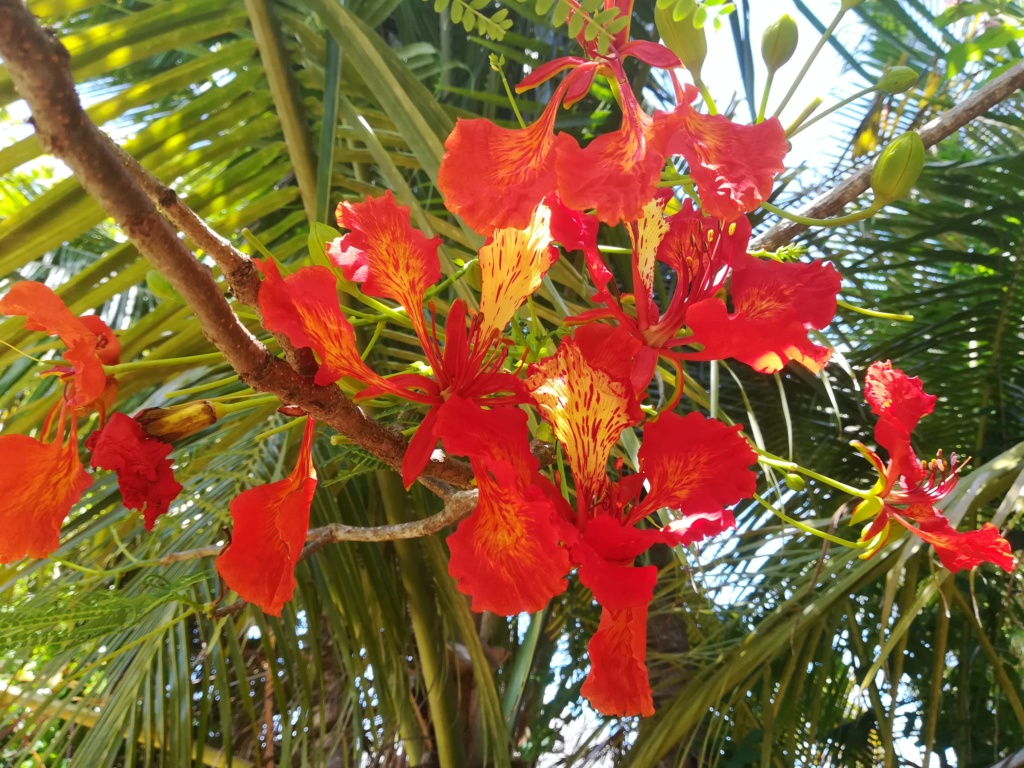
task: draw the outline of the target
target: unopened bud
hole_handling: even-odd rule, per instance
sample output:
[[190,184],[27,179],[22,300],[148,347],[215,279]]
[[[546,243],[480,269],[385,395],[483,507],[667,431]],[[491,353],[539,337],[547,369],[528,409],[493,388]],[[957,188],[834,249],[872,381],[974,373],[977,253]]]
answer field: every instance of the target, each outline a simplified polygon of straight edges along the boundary
[[858,504],[854,511],[851,521],[851,525],[857,525],[867,520],[875,518],[881,512],[884,507],[884,502],[880,497],[872,495],[868,497]]
[[761,50],[762,58],[769,72],[774,73],[791,59],[797,47],[798,41],[798,27],[793,18],[787,14],[778,19],[767,27],[762,37]]
[[800,492],[806,489],[806,481],[801,475],[794,473],[787,473],[784,478],[788,488],[794,491]]
[[227,411],[218,401],[200,400],[164,408],[147,408],[139,412],[134,418],[148,435],[169,443],[196,433],[218,421]]
[[919,75],[914,69],[904,66],[895,66],[886,71],[877,84],[877,89],[888,94],[897,94],[902,93],[908,90],[917,82]]
[[694,27],[694,16],[692,12],[681,18],[676,18],[672,8],[655,8],[655,21],[658,32],[664,43],[680,60],[684,67],[691,71],[696,82],[701,80],[701,70],[707,54],[707,41],[704,29]]
[[876,161],[871,176],[871,185],[877,203],[886,204],[903,197],[913,188],[923,168],[925,156],[925,145],[917,132],[909,131],[891,142],[882,152]]

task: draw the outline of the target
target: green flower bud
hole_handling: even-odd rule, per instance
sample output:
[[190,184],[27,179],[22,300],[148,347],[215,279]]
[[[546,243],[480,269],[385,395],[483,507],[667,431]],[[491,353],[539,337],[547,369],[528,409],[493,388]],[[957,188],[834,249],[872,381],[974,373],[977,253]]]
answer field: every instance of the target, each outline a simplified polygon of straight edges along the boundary
[[877,84],[877,89],[885,93],[894,94],[902,93],[908,90],[917,82],[919,75],[914,69],[904,66],[896,66],[889,69],[880,79]]
[[656,27],[666,47],[676,54],[684,66],[692,72],[695,80],[699,82],[701,78],[701,70],[707,54],[707,42],[704,30],[694,26],[694,18],[692,13],[677,20],[671,8],[655,8]]
[[910,131],[891,142],[882,152],[876,161],[871,176],[871,185],[877,203],[886,204],[903,197],[913,188],[923,168],[925,156],[925,147],[918,133]]
[[882,510],[884,506],[884,502],[880,497],[871,495],[867,498],[858,504],[854,511],[850,525],[857,525],[867,520],[875,518]]
[[798,492],[805,490],[806,486],[806,481],[801,475],[794,473],[787,473],[784,477],[787,487],[792,490]]
[[201,400],[163,408],[148,408],[139,412],[134,418],[148,435],[169,443],[196,433],[213,424],[228,412],[220,402],[206,400]]
[[761,50],[762,58],[769,72],[774,73],[791,59],[797,47],[798,41],[798,27],[792,17],[787,14],[778,19],[767,27],[762,37]]

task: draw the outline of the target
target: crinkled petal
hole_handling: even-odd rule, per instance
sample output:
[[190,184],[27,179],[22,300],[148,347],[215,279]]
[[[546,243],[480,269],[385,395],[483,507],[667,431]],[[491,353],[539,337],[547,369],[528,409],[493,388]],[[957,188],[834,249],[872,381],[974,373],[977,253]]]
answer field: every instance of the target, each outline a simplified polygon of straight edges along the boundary
[[96,337],[97,356],[103,365],[115,365],[120,362],[121,346],[114,332],[105,321],[96,315],[84,315],[77,319]]
[[[59,336],[67,348],[63,357],[74,369],[74,395],[68,399],[70,405],[81,406],[96,400],[102,396],[107,378],[103,370],[100,349],[100,336],[88,325],[73,314],[53,290],[39,282],[23,281],[13,285],[10,290],[0,301],[0,313],[8,315],[22,315],[26,317],[25,329]],[[103,332],[102,336],[105,348],[114,334]],[[111,330],[104,324],[106,331]]]
[[542,203],[537,208],[527,229],[498,229],[493,236],[478,252],[478,261],[481,273],[480,312],[482,317],[481,332],[484,338],[500,335],[524,301],[538,289],[545,274],[557,257],[557,251],[552,245],[551,222],[552,210]]
[[273,259],[257,260],[253,261],[265,277],[259,292],[259,303],[265,328],[270,331],[284,334],[297,347],[313,348],[321,363],[314,380],[317,385],[329,385],[344,377],[349,377],[371,384],[375,384],[385,391],[391,391],[391,387],[362,361],[356,346],[353,328],[342,312],[338,298],[335,277],[326,267],[315,266],[302,268],[284,279]]
[[629,227],[633,245],[634,291],[639,327],[643,330],[658,320],[658,311],[652,300],[654,289],[654,278],[659,246],[669,230],[670,224],[664,213],[667,200],[664,196],[658,196],[643,206],[642,215]]
[[678,68],[683,66],[676,54],[662,44],[643,40],[633,40],[620,47],[619,54],[624,59],[631,56],[639,59],[652,67],[664,69]]
[[402,473],[403,484],[408,489],[422,473],[430,461],[439,439],[435,429],[439,411],[439,407],[434,407],[427,412],[410,441],[403,458]]
[[351,231],[328,244],[327,254],[333,263],[342,269],[346,279],[361,283],[364,294],[395,300],[405,308],[411,317],[419,316],[424,295],[427,289],[440,279],[441,271],[437,250],[441,243],[441,237],[429,238],[410,224],[410,208],[397,204],[390,190],[382,196],[357,203],[343,202],[337,208],[338,224]]
[[[556,436],[564,446],[577,488],[577,495],[582,509],[587,509],[607,483],[606,467],[611,450],[626,427],[636,424],[642,417],[627,377],[616,377],[596,367],[574,335],[563,339],[555,356],[544,359],[531,366],[527,384],[543,416],[551,425]],[[614,358],[617,350],[605,347],[603,355]],[[595,325],[577,329],[576,334],[591,328],[604,327]]]
[[689,167],[689,172],[700,194],[702,208],[706,214],[728,221],[738,218],[741,214],[755,210],[771,194],[775,176],[784,169],[784,158],[788,150],[784,129],[776,117],[754,125],[740,125],[721,115],[706,115],[698,112],[689,104],[698,92],[688,86],[686,92],[678,94],[680,103],[672,113],[656,113],[655,121],[668,121],[675,131],[667,146],[667,155],[684,155]]
[[[952,572],[973,568],[985,562],[993,563],[1008,572],[1013,570],[1016,561],[1011,553],[1010,544],[999,534],[999,530],[990,523],[985,523],[980,530],[957,532],[945,517],[928,504],[916,504],[899,513],[889,515],[920,538],[933,545],[943,565]],[[918,523],[918,527],[911,526],[904,517],[910,518]]]
[[460,590],[472,597],[472,609],[506,615],[538,611],[566,588],[565,577],[571,568],[568,553],[561,545],[555,510],[537,474],[538,463],[529,450],[526,413],[508,405],[485,410],[466,399],[453,397],[440,408],[436,429],[449,453],[469,456],[477,480],[479,493],[477,508],[447,540],[451,555],[449,569]]
[[100,432],[92,447],[91,465],[95,468],[110,470],[116,473],[124,504],[128,508],[143,511],[146,531],[151,530],[157,518],[168,510],[170,504],[184,487],[174,479],[169,457],[173,446],[148,436],[139,423],[124,413],[114,413]]
[[888,451],[895,476],[901,475],[913,482],[923,479],[926,473],[920,466],[910,441],[911,433],[922,417],[933,412],[936,398],[924,392],[923,385],[919,378],[907,376],[902,370],[895,369],[889,361],[872,363],[865,376],[864,393],[873,413],[879,418],[875,428],[875,440]]
[[688,306],[685,319],[693,334],[692,341],[701,343],[706,348],[698,355],[688,355],[693,359],[721,359],[733,357],[764,373],[776,373],[792,360],[815,372],[821,371],[831,354],[831,350],[812,344],[807,335],[808,328],[825,328],[834,314],[842,278],[832,265],[821,263],[782,263],[743,255],[735,260],[731,289],[735,312],[730,316],[720,298],[708,298]]
[[73,418],[70,437],[65,444],[63,437],[64,413],[60,416],[57,434],[52,442],[46,443],[18,434],[0,434],[0,519],[0,564],[27,557],[44,558],[58,548],[61,525],[73,506],[91,484],[92,478],[83,468],[79,460]]
[[258,606],[266,613],[279,616],[285,603],[291,599],[296,584],[294,570],[303,549],[309,525],[310,509],[317,482],[311,453],[316,422],[310,418],[306,424],[298,459],[292,473],[282,480],[246,490],[231,502],[230,509],[234,525],[230,544],[215,561],[216,569],[228,586],[243,599]]
[[708,532],[718,533],[732,518],[724,509],[750,496],[756,491],[756,475],[749,467],[757,461],[756,454],[739,433],[740,425],[731,427],[693,411],[684,417],[673,413],[661,414],[657,420],[645,426],[643,440],[639,453],[639,469],[649,483],[649,493],[629,516],[633,521],[664,507],[680,511],[681,519],[671,530],[679,535],[682,543],[692,543]]
[[598,629],[588,645],[591,668],[580,692],[598,712],[610,716],[654,715],[654,707],[646,664],[646,626],[648,609],[646,605],[620,610],[603,608]]
[[484,119],[458,119],[455,128],[446,141],[437,182],[449,210],[459,215],[470,228],[489,237],[495,229],[525,228],[529,223],[537,204],[556,189],[554,120],[560,101],[560,95],[551,101],[540,119],[524,129],[506,129]]

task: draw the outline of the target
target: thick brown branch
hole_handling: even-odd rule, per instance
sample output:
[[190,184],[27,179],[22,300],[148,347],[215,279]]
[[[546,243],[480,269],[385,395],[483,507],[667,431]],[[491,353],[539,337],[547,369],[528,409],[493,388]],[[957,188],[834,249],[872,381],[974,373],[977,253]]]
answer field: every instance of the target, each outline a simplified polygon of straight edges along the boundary
[[[257,391],[271,393],[285,403],[297,405],[311,416],[326,423],[394,468],[401,466],[407,443],[403,437],[369,418],[336,387],[317,387],[275,356],[240,323],[206,266],[197,261],[120,161],[104,135],[85,115],[76,93],[69,66],[70,54],[51,33],[42,29],[20,0],[0,0],[0,52],[15,86],[30,108],[42,148],[67,163],[87,193],[94,197],[139,250],[170,283],[194,313],[208,339],[223,355],[242,380]],[[425,473],[461,488],[470,486],[471,469],[462,462],[445,459],[431,462]]]
[[[1024,84],[1024,62],[1019,62],[955,106],[922,127],[919,132],[926,147],[931,147],[952,134],[999,103],[1020,91]],[[833,215],[868,189],[873,165],[862,168],[839,184],[798,211],[799,216],[814,218],[823,218]],[[790,221],[781,221],[750,242],[750,250],[763,250],[773,251],[786,244],[807,229],[806,225]]]
[[[446,499],[445,507],[435,515],[411,522],[371,527],[358,527],[335,523],[308,531],[302,557],[307,557],[328,544],[344,541],[377,542],[424,537],[436,533],[468,516],[476,507],[478,494],[476,490],[456,492]],[[218,556],[223,548],[220,544],[173,553],[158,560],[155,565],[164,566],[183,561]]]
[[[148,171],[132,156],[108,139],[109,144],[124,166],[150,199],[170,222],[198,247],[212,258],[220,269],[236,299],[243,304],[252,308],[259,314],[258,294],[261,282],[255,266],[249,258],[233,246],[230,241],[218,234],[189,207],[185,204],[174,190],[165,185]],[[285,335],[275,333],[274,337],[281,347],[287,360],[300,375],[307,376],[315,374],[317,367],[312,351],[307,348],[296,348]]]

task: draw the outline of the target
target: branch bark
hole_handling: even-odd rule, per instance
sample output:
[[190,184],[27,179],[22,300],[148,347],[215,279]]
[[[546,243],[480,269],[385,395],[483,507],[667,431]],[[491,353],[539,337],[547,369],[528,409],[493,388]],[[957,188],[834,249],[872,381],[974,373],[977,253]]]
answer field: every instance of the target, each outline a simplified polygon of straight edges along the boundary
[[[87,193],[93,196],[152,265],[171,283],[194,313],[208,339],[223,355],[242,380],[255,390],[276,395],[283,403],[298,405],[306,414],[326,423],[392,467],[400,467],[407,445],[405,438],[369,418],[336,387],[318,387],[275,356],[242,325],[218,287],[209,268],[196,260],[114,152],[108,139],[82,110],[70,71],[70,54],[51,32],[43,30],[21,0],[0,0],[0,53],[17,90],[29,106],[42,148],[67,164]],[[430,463],[425,474],[456,486],[469,487],[473,476],[467,464],[446,458]]]
[[[923,126],[919,132],[926,147],[931,147],[952,134],[971,121],[1024,88],[1024,62],[1019,62],[979,89],[966,99]],[[827,192],[796,212],[801,216],[813,218],[824,218],[835,214],[869,188],[873,164],[864,167]],[[775,251],[809,228],[805,225],[786,220],[776,224],[750,242],[749,249]]]
[[[303,559],[329,544],[344,541],[375,542],[400,540],[424,537],[436,533],[468,516],[476,507],[478,494],[476,490],[455,492],[447,498],[444,508],[434,515],[416,521],[371,527],[358,527],[335,523],[309,530],[306,539],[306,546],[302,554]],[[183,561],[218,556],[223,548],[220,544],[172,553],[156,561],[155,565],[164,566]]]

